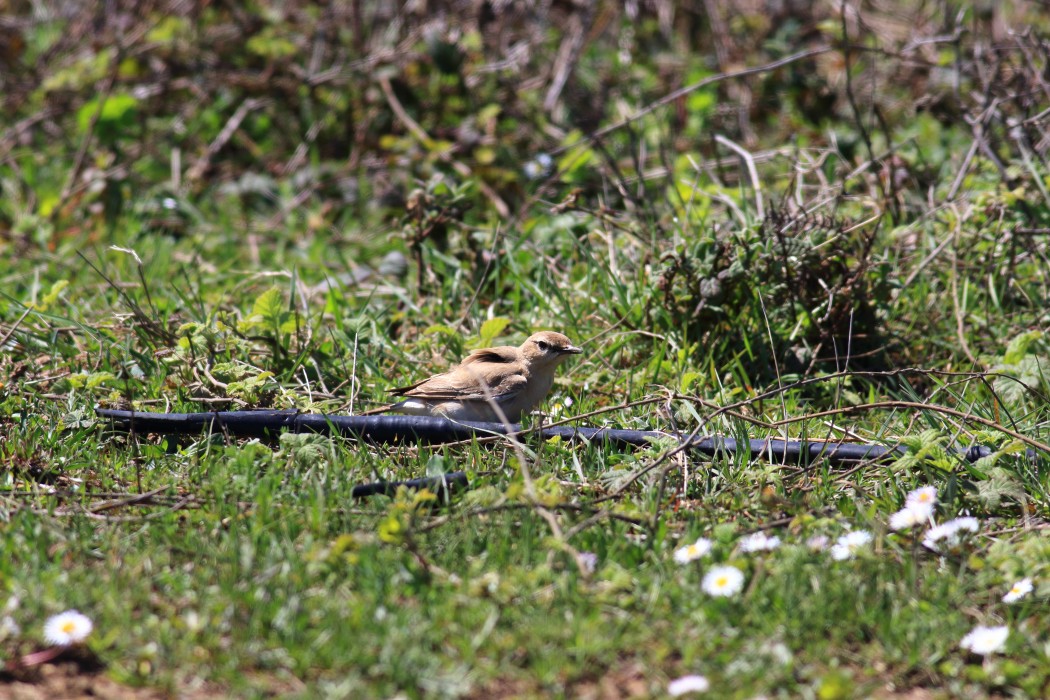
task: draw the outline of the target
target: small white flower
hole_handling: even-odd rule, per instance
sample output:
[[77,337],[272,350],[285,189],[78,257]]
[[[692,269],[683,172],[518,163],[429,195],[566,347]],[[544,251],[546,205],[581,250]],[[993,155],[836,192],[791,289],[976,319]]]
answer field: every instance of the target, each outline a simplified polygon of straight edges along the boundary
[[184,612],[182,616],[187,629],[191,632],[198,632],[204,628],[204,625],[200,615],[197,611],[191,609]]
[[830,548],[831,557],[837,561],[841,561],[849,559],[853,557],[853,554],[849,548],[843,545],[837,543]]
[[577,560],[583,572],[589,575],[595,571],[598,560],[597,554],[585,551],[578,554]]
[[890,528],[895,531],[906,529],[929,522],[933,514],[933,503],[925,503],[917,502],[912,504],[907,505],[890,517],[889,524]]
[[931,486],[926,486],[911,491],[906,498],[905,507],[917,505],[927,506],[932,510],[933,506],[937,503],[937,491],[935,487]]
[[17,622],[9,615],[5,615],[0,621],[0,640],[15,637],[21,634],[21,629]]
[[1014,583],[1010,590],[1003,596],[1002,600],[1006,603],[1012,603],[1017,601],[1031,593],[1033,589],[1033,584],[1031,578],[1026,578]]
[[534,159],[527,161],[523,167],[524,173],[528,179],[537,179],[544,176],[549,173],[553,164],[553,159],[547,153],[540,153]]
[[713,549],[713,544],[711,540],[701,537],[691,544],[677,549],[674,553],[674,560],[680,564],[685,564],[696,560],[708,554]]
[[75,610],[69,610],[51,617],[45,623],[43,632],[45,640],[50,644],[57,646],[66,646],[83,641],[91,632],[93,628],[93,623],[88,617]]
[[567,412],[574,404],[572,397],[565,397],[551,403],[549,414],[552,417],[557,417]]
[[835,544],[831,548],[831,554],[834,559],[839,561],[851,559],[856,555],[857,551],[870,543],[872,539],[871,533],[863,530],[858,530],[847,533],[839,537]]
[[930,528],[923,542],[924,547],[937,551],[941,551],[937,543],[943,540],[943,544],[949,549],[959,546],[966,532],[975,533],[979,531],[979,521],[972,517],[960,517]]
[[780,546],[781,542],[779,537],[775,536],[769,536],[761,532],[757,532],[744,537],[738,542],[741,551],[749,553],[753,552],[774,550]]
[[1002,651],[1004,647],[1009,634],[1008,626],[989,627],[985,626],[978,626],[960,640],[959,646],[979,655],[988,655]]
[[742,590],[744,582],[744,575],[740,570],[732,566],[724,565],[711,568],[705,575],[701,584],[703,591],[713,596],[728,597],[734,596]]
[[702,693],[707,691],[710,687],[710,683],[706,677],[699,675],[687,675],[671,681],[668,685],[668,694],[674,697],[680,696],[689,693]]
[[806,540],[806,546],[813,551],[822,551],[828,548],[831,539],[826,535],[815,535]]

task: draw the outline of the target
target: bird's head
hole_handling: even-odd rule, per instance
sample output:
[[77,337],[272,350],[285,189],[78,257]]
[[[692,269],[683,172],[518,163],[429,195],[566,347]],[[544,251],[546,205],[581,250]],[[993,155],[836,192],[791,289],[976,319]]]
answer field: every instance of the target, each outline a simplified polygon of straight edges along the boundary
[[573,345],[567,336],[556,332],[544,331],[532,335],[521,346],[522,355],[532,364],[541,366],[556,365],[567,356],[582,353],[582,349]]

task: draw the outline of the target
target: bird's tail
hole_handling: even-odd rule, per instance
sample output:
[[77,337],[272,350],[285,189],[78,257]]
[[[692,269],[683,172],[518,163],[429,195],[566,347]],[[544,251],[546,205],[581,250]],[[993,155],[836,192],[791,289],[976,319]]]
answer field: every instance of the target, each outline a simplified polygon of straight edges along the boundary
[[373,415],[385,413],[389,412],[394,406],[391,404],[361,412],[355,415],[364,416]]

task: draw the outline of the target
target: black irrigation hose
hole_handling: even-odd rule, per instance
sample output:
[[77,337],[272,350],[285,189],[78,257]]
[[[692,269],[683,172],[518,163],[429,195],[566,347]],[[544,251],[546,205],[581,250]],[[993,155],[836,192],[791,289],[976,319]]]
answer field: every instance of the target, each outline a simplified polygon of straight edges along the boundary
[[[355,416],[313,414],[269,410],[189,413],[158,413],[105,409],[95,409],[98,416],[111,419],[114,429],[143,433],[176,434],[198,434],[203,430],[239,437],[268,437],[282,432],[337,434],[381,444],[444,443],[518,432],[518,427],[495,423],[454,422],[443,418],[397,415]],[[907,452],[905,447],[850,443],[837,443],[772,439],[752,439],[745,441],[716,436],[690,439],[688,448],[708,456],[744,451],[768,460],[788,464],[809,464],[823,458],[835,465],[899,457]],[[542,437],[605,443],[621,446],[645,446],[654,438],[683,437],[657,431],[559,426],[541,428]],[[360,485],[353,489],[353,497],[362,498],[377,494],[394,494],[400,485],[410,489],[455,490],[469,487],[464,472],[453,472],[443,476],[392,482],[379,482]],[[990,447],[974,446],[957,453],[970,464],[995,452]],[[1035,459],[1034,450],[1028,450],[1030,459]]]

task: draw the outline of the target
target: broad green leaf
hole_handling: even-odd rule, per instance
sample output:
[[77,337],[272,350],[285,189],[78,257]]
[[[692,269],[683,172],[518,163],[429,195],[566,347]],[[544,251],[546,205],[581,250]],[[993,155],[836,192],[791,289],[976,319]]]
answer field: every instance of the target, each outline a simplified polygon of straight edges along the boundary
[[284,311],[284,302],[282,292],[276,287],[272,287],[257,298],[253,304],[252,321],[260,322],[273,329],[278,328]]
[[484,322],[481,327],[479,334],[479,339],[480,347],[489,347],[493,345],[493,341],[510,325],[510,319],[503,317],[495,317]]
[[[108,97],[99,97],[84,104],[77,113],[77,122],[79,130],[83,133],[87,131],[97,112],[98,116],[96,124],[97,128],[109,127],[114,128],[122,126],[135,119],[135,115],[139,102],[136,98],[128,94],[115,94]],[[100,100],[104,100],[101,104],[101,111],[99,108]]]

